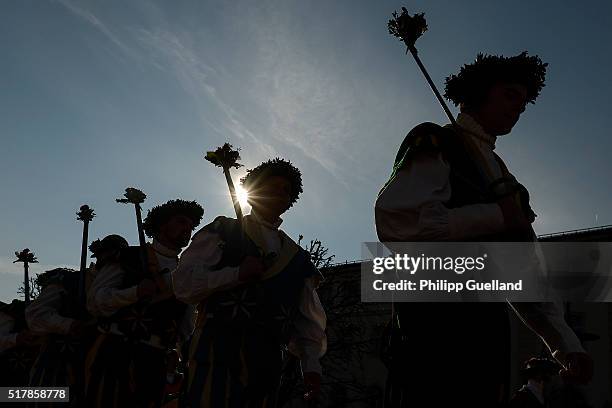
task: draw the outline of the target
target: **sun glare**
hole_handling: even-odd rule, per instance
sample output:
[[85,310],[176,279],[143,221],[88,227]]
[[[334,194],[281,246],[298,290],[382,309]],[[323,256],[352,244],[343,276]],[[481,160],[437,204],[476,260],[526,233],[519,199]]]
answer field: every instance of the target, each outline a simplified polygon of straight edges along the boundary
[[248,199],[248,192],[241,186],[237,186],[236,189],[237,198],[242,208],[248,206],[247,197]]

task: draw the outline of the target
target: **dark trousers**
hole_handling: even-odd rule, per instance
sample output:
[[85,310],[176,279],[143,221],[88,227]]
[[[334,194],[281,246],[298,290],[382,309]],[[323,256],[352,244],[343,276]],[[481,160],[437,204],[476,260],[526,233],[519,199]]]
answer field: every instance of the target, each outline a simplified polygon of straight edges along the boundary
[[111,334],[106,334],[99,337],[88,355],[88,365],[86,369],[86,407],[160,407],[163,397],[163,390],[166,378],[166,354],[164,350],[139,343],[131,343],[124,337]]
[[205,324],[197,329],[192,340],[189,364],[189,372],[183,407],[193,408],[200,407],[255,408],[276,408],[282,366],[282,355],[278,337],[271,336],[266,328],[231,326],[208,320]]
[[397,305],[399,326],[394,328],[394,336],[391,340],[388,363],[389,373],[385,398],[385,407],[400,408],[427,406],[449,406],[496,407],[506,400],[509,375],[509,324],[506,304],[497,303],[406,303]]

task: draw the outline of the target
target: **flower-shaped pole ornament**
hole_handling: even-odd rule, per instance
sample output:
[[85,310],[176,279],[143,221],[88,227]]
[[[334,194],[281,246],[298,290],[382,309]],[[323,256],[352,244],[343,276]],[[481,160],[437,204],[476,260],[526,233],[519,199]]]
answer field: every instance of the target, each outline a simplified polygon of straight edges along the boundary
[[428,28],[424,13],[418,13],[411,16],[405,7],[401,7],[403,12],[399,13],[395,10],[392,15],[394,17],[388,21],[388,29],[389,33],[404,43],[407,47],[406,54],[409,50],[417,64],[453,126],[456,127],[456,122],[452,114],[431,78],[419,57],[418,52],[415,46],[416,41]]
[[219,147],[214,151],[208,151],[205,156],[205,159],[218,167],[221,167],[225,176],[238,221],[242,221],[243,216],[242,211],[236,192],[230,173],[230,168],[239,168],[243,166],[237,162],[240,160],[239,149],[234,150],[232,145],[226,142],[223,146]]
[[24,265],[24,289],[25,301],[26,305],[30,303],[30,296],[29,273],[29,264],[34,263],[39,263],[34,253],[27,248],[26,248],[20,252],[15,251],[15,256],[18,258],[12,263],[22,262]]
[[85,305],[85,280],[88,243],[88,232],[89,224],[95,216],[94,210],[87,205],[82,205],[77,213],[77,220],[83,222],[82,244],[81,249],[80,268],[79,283],[78,294],[79,304]]
[[407,53],[409,49],[414,49],[414,52],[416,52],[415,44],[417,39],[422,36],[425,31],[427,31],[428,27],[423,13],[418,13],[411,16],[405,7],[402,7],[402,11],[399,15],[396,10],[393,13],[393,19],[388,21],[388,25],[389,33],[398,38],[405,43],[408,48]]
[[148,260],[146,243],[143,225],[142,222],[142,210],[141,205],[147,197],[145,193],[133,187],[129,187],[125,189],[124,198],[115,199],[117,203],[129,204],[133,204],[135,208],[136,217],[139,241],[141,264],[144,272],[148,271]]

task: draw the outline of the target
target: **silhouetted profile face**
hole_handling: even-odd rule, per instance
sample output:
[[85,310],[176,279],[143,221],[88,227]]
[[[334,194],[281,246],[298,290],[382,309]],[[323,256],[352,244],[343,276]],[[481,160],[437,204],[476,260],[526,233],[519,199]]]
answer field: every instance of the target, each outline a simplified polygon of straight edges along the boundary
[[195,226],[193,220],[187,216],[178,214],[171,217],[165,223],[160,226],[158,240],[164,245],[173,249],[180,249],[188,245],[191,238],[191,234]]
[[264,179],[255,186],[249,191],[248,201],[255,211],[258,214],[267,220],[271,221],[275,220],[283,214],[290,207],[291,201],[291,183],[287,178],[280,176],[272,176]]
[[527,101],[527,88],[523,85],[516,83],[497,83],[490,88],[484,101],[480,106],[472,110],[468,108],[468,111],[479,123],[487,133],[496,136],[504,135],[509,133],[517,122],[522,112],[524,112]]

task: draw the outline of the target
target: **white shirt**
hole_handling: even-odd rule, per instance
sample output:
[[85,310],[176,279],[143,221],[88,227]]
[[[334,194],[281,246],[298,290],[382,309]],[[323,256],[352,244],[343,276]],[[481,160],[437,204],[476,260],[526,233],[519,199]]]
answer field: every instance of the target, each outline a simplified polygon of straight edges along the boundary
[[[173,285],[176,297],[181,300],[188,303],[197,304],[210,296],[213,292],[229,289],[239,284],[239,267],[227,267],[217,270],[211,270],[220,260],[223,253],[221,246],[222,241],[218,233],[202,230],[195,235],[188,248],[184,251],[178,266],[173,272]],[[299,302],[300,315],[295,322],[295,329],[289,348],[293,354],[300,358],[303,372],[314,372],[321,373],[319,358],[325,353],[327,346],[327,340],[325,332],[326,324],[326,315],[316,291],[316,285],[315,278],[306,278]],[[282,222],[281,218],[274,223],[270,223],[262,219],[252,212],[246,218],[245,222],[255,222],[260,229],[261,235],[266,242],[268,251],[280,253],[281,242],[278,228]]]
[[[137,285],[128,288],[120,289],[123,283],[125,272],[118,263],[108,263],[101,270],[97,272],[87,296],[87,307],[89,312],[94,316],[110,316],[122,308],[138,302]],[[159,264],[160,270],[167,269],[171,271],[176,267],[179,250],[174,250],[166,247],[154,239],[152,245],[154,250]],[[192,332],[194,328],[195,310],[194,306],[188,304],[183,318],[181,322],[179,331],[183,339],[187,338]],[[169,272],[162,276],[168,286],[172,289],[172,278]]]

